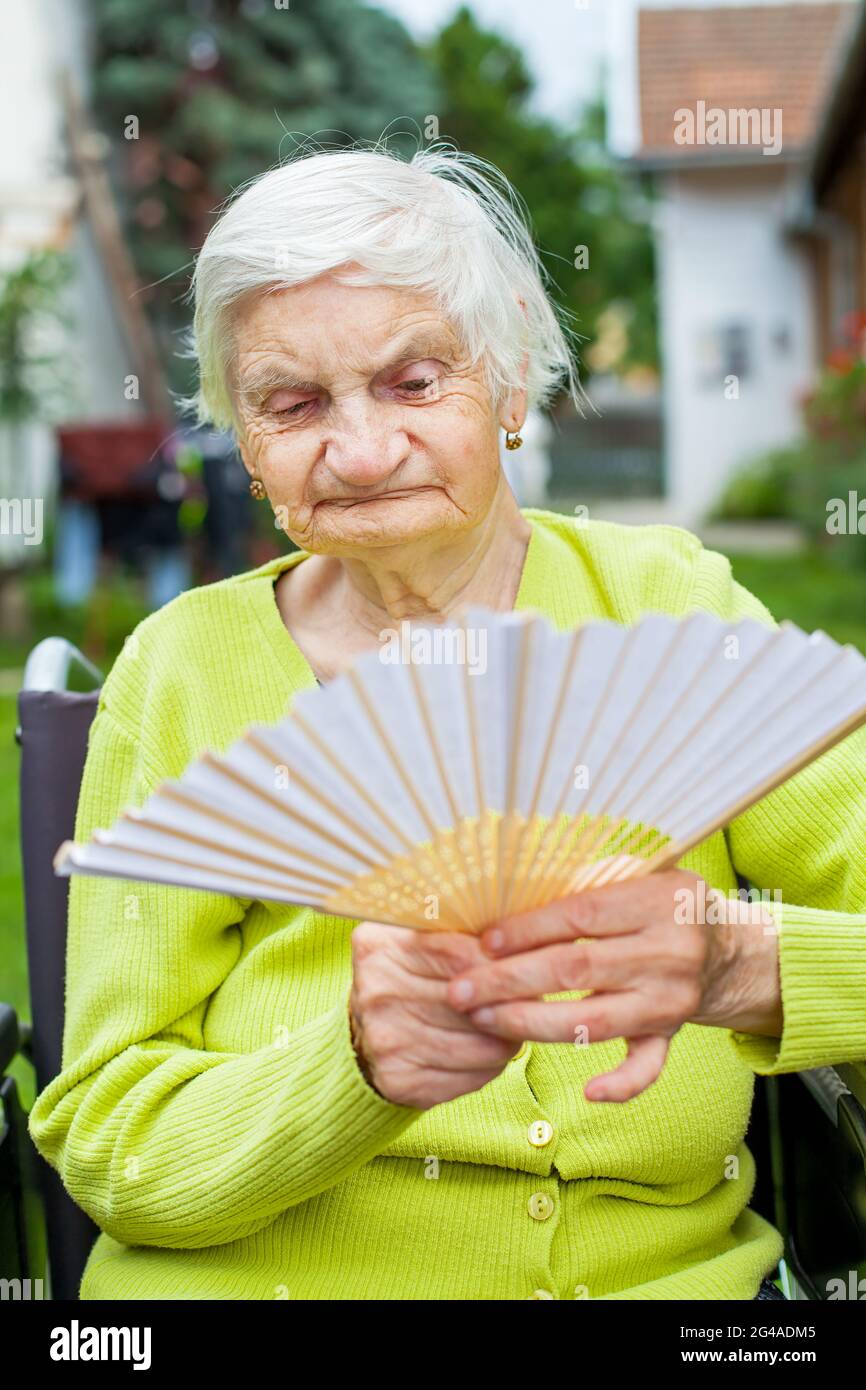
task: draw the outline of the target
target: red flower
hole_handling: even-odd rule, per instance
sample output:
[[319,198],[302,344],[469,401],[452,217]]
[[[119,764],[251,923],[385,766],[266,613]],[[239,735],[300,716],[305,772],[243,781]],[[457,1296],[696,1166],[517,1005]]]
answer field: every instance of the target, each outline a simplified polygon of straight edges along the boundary
[[837,348],[830,353],[826,361],[826,366],[829,370],[842,373],[852,370],[857,359],[850,349],[846,348]]

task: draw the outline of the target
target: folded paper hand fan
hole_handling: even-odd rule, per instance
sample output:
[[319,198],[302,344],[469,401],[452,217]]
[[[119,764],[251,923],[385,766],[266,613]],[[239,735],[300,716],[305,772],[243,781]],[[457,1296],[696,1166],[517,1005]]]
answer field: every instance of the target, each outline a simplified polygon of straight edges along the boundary
[[54,858],[55,871],[147,880],[270,901],[309,905],[327,914],[433,929],[479,931],[489,922],[587,888],[663,869],[866,721],[866,660],[854,649],[783,622],[777,629],[749,619],[730,624],[699,611],[681,620],[650,614],[630,628],[600,621],[560,634],[538,615],[470,607],[457,622],[435,627],[404,624],[400,640],[363,656],[324,688],[300,692],[290,713],[276,725],[252,725],[222,756],[206,750],[176,780],[166,781],[85,844],[64,841]]

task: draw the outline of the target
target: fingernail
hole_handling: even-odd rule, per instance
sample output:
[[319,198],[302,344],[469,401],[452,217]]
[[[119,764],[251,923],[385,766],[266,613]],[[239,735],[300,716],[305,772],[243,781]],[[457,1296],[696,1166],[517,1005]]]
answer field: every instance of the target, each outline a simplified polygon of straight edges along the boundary
[[484,942],[487,949],[491,951],[496,951],[502,948],[504,941],[504,933],[500,930],[496,929],[489,932],[485,935]]
[[474,1012],[473,1017],[475,1022],[482,1026],[492,1024],[494,1020],[494,1012],[492,1008],[484,1007]]
[[457,1002],[464,1003],[469,1002],[472,998],[475,992],[474,984],[468,980],[461,980],[456,983],[453,992],[455,998]]

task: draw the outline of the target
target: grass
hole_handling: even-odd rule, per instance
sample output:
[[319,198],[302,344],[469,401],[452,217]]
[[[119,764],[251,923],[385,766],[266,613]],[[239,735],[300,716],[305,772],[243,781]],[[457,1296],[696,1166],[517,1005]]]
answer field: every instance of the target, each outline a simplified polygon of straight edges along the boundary
[[[109,669],[126,636],[146,612],[133,583],[121,577],[101,587],[98,601],[87,611],[67,612],[56,607],[48,574],[34,574],[26,580],[30,628],[25,638],[0,640],[0,791],[0,1000],[11,1003],[23,1018],[29,1018],[29,1010],[19,849],[18,808],[18,748],[13,739],[17,716],[15,695],[27,653],[44,635],[67,635],[105,672]],[[796,554],[730,554],[736,579],[764,602],[777,620],[788,618],[807,630],[822,628],[838,641],[852,643],[866,654],[866,572],[836,570],[819,552],[806,551]],[[29,1069],[18,1061],[14,1070],[27,1105],[33,1099]]]
[[808,632],[821,628],[838,642],[853,644],[866,655],[866,571],[842,570],[830,564],[825,555],[815,550],[790,554],[729,554],[736,580],[762,600],[777,620],[789,619]]

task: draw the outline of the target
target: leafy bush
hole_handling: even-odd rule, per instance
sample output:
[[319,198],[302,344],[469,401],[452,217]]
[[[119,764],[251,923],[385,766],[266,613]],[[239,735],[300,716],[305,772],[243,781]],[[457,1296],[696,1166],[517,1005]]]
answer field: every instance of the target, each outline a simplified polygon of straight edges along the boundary
[[714,511],[714,519],[735,520],[788,519],[792,481],[800,462],[800,451],[797,447],[773,451],[741,470],[729,481]]
[[815,386],[803,403],[805,434],[801,442],[785,449],[772,451],[737,474],[727,486],[714,514],[720,519],[784,519],[797,522],[811,541],[820,546],[832,563],[842,568],[866,569],[866,312],[849,315],[843,326],[845,345],[831,354]]

